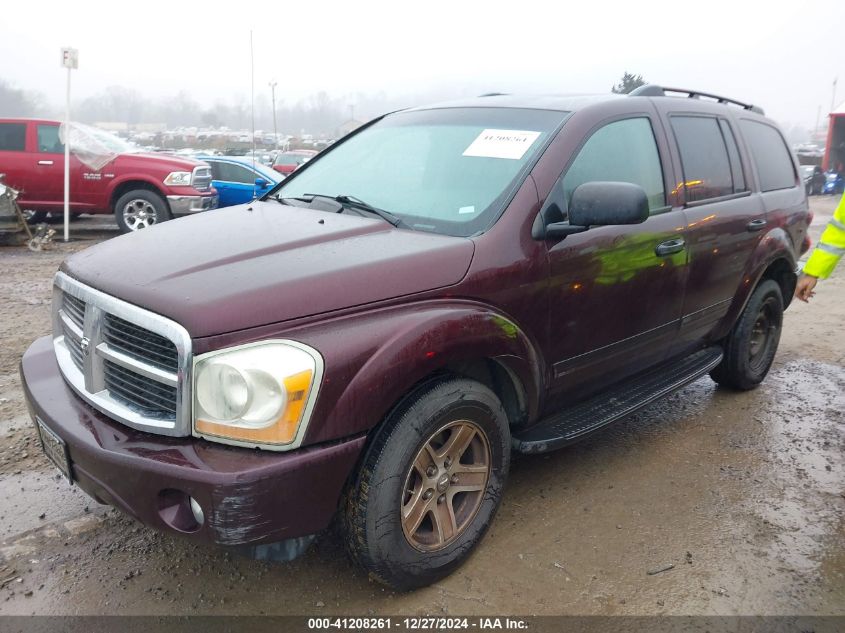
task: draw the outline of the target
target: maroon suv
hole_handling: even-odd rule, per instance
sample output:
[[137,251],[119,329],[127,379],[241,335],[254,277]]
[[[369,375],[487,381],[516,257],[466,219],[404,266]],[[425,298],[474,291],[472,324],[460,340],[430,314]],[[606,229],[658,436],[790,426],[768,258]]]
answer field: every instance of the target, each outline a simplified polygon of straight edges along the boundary
[[110,240],[66,259],[55,279],[53,336],[37,340],[21,360],[23,385],[46,452],[66,476],[98,501],[112,505],[155,528],[267,555],[300,550],[340,512],[351,556],[375,578],[401,590],[427,584],[453,571],[481,540],[501,500],[512,452],[537,453],[563,447],[707,373],[725,387],[742,390],[757,387],[770,368],[795,282],[796,259],[807,247],[808,208],[804,188],[781,132],[757,107],[707,95],[648,86],[629,96],[523,98],[494,96],[394,113],[373,121],[306,164],[261,200]]

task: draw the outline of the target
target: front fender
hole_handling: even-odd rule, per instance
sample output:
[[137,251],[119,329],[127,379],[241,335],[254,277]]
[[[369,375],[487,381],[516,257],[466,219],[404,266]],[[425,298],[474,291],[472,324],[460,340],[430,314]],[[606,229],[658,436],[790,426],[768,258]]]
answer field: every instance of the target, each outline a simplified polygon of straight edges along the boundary
[[[712,335],[715,340],[719,340],[728,334],[744,309],[752,293],[769,267],[779,260],[783,260],[785,268],[793,276],[796,268],[795,247],[787,231],[780,227],[775,227],[768,232],[760,239],[748,261],[736,293],[729,309],[725,316],[714,331]],[[787,306],[792,296],[784,296],[784,301]]]
[[325,374],[312,419],[305,437],[306,445],[344,437],[369,430],[376,426],[411,389],[426,377],[450,365],[484,359],[492,359],[504,366],[521,391],[529,419],[537,415],[543,381],[543,361],[532,339],[513,321],[486,305],[462,300],[434,300],[359,314],[327,321],[285,333],[286,337],[301,341],[319,350],[325,360]]
[[112,201],[118,188],[129,182],[142,182],[154,188],[163,196],[165,195],[163,183],[158,181],[147,174],[130,173],[121,175],[110,182],[107,191],[107,198],[110,203]]

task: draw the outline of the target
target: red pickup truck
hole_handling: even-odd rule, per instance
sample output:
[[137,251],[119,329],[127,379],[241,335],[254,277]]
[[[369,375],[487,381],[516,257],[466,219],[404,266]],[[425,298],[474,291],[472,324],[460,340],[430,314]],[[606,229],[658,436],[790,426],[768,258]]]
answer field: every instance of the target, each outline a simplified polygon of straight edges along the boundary
[[[211,169],[204,163],[176,156],[141,153],[112,135],[95,130],[89,130],[111,158],[100,170],[92,168],[71,151],[70,179],[71,213],[114,213],[119,227],[124,232],[135,231],[178,216],[216,208],[219,199],[211,184]],[[34,119],[0,119],[0,172],[6,175],[5,183],[21,192],[19,202],[24,209],[35,211],[36,217],[63,210],[64,146],[59,135],[60,122]]]

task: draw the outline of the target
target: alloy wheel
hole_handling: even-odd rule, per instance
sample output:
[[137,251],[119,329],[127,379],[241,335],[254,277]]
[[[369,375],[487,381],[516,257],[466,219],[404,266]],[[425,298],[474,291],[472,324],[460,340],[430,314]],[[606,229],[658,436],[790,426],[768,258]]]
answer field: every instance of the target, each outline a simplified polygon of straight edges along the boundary
[[475,424],[467,420],[457,420],[445,425],[428,438],[418,452],[406,476],[401,505],[401,522],[405,537],[412,546],[421,551],[435,551],[445,548],[461,535],[476,515],[485,495],[491,471],[491,459],[488,441],[483,431]]
[[123,218],[128,228],[132,231],[148,228],[157,222],[158,218],[158,213],[154,206],[148,201],[142,198],[138,198],[128,202],[123,209]]

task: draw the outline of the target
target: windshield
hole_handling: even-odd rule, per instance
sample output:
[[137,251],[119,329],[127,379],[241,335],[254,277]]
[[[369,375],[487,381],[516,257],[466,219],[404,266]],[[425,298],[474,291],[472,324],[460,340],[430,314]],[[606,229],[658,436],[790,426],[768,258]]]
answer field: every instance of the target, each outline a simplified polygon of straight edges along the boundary
[[309,194],[354,197],[398,216],[406,227],[459,236],[469,236],[484,230],[494,222],[551,135],[569,114],[557,111],[499,108],[453,108],[405,112],[390,115],[311,161],[285,181],[271,195],[284,199],[305,197]]

